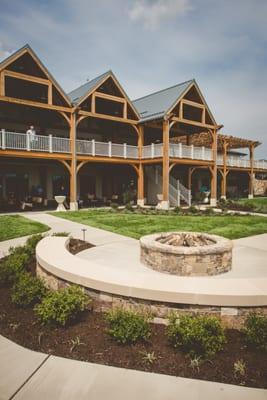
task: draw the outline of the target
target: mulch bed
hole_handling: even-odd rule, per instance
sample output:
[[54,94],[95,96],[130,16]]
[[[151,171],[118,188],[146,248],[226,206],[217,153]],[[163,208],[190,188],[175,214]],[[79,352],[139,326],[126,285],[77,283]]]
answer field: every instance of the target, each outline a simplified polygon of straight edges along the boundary
[[77,253],[90,248],[95,247],[94,245],[88,242],[78,239],[71,238],[69,242],[69,250],[73,255],[77,254]]
[[[107,365],[184,377],[262,388],[267,388],[267,354],[245,346],[242,333],[237,330],[226,330],[227,341],[224,350],[211,359],[202,363],[198,369],[190,367],[190,357],[182,352],[175,349],[171,346],[165,334],[165,325],[151,324],[152,334],[148,342],[144,342],[133,345],[118,345],[106,332],[107,326],[103,314],[92,311],[87,311],[74,323],[66,328],[50,328],[40,325],[31,308],[21,309],[12,304],[10,298],[10,288],[0,288],[0,334],[25,347],[38,351],[63,357]],[[242,359],[246,364],[246,376],[237,378],[234,373],[233,364]],[[143,358],[145,353],[153,353],[156,359],[151,364]],[[75,243],[75,252],[82,248],[83,243]],[[32,260],[29,270],[33,271],[36,260]],[[74,346],[73,342],[79,338],[80,345]]]

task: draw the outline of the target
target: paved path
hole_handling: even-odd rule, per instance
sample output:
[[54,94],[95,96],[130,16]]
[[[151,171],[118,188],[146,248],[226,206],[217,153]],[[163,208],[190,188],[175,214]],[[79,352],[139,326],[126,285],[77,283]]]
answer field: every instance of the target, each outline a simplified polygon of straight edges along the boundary
[[209,400],[267,400],[267,390],[250,388],[205,381],[189,379],[125,369],[71,360],[35,352],[24,348],[0,336],[0,400],[82,400],[134,400],[138,399],[155,400],[198,400],[202,399]]
[[[30,212],[22,214],[26,217],[45,224],[51,227],[51,232],[60,232],[64,231],[69,232],[74,238],[82,238],[83,234],[82,229],[86,229],[86,240],[98,246],[79,253],[79,257],[96,262],[103,265],[107,265],[107,260],[110,268],[119,269],[142,270],[147,273],[156,273],[139,262],[139,241],[122,235],[59,218],[46,213]],[[238,278],[242,277],[247,278],[260,276],[267,277],[267,234],[260,235],[234,240],[233,259],[233,269],[227,273],[210,277],[210,279]],[[8,253],[9,247],[15,245],[22,244],[26,241],[27,237],[23,237],[6,241],[0,243],[0,257]]]

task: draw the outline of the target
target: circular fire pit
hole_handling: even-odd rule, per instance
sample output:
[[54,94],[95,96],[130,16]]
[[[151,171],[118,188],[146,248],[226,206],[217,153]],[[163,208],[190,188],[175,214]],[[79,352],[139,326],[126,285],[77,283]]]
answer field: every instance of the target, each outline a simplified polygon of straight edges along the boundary
[[229,271],[232,265],[232,241],[219,236],[195,232],[169,232],[144,236],[140,239],[141,255],[141,262],[151,268],[160,272],[184,276],[203,276],[219,274]]

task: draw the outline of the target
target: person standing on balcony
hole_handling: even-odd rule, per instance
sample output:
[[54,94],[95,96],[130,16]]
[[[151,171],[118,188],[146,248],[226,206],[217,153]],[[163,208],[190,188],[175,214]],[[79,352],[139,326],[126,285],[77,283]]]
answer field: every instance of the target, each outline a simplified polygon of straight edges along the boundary
[[34,142],[36,139],[36,132],[33,125],[31,125],[27,131],[26,134],[29,135],[30,142]]

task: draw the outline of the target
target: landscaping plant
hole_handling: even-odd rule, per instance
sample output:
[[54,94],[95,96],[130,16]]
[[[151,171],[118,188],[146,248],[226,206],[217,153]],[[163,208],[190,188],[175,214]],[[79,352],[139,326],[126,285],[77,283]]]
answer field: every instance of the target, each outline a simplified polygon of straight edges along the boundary
[[73,320],[82,312],[86,309],[91,301],[85,293],[83,289],[76,285],[72,285],[67,288],[61,289],[57,291],[52,292],[48,292],[46,296],[43,298],[42,302],[35,307],[35,311],[38,317],[43,324],[48,325],[58,325],[65,326]]
[[29,260],[29,256],[24,247],[20,246],[12,249],[10,255],[4,260],[0,264],[0,286],[12,285],[16,280],[21,272],[24,271],[25,267]]
[[134,343],[140,340],[147,340],[151,334],[149,325],[150,319],[149,317],[140,313],[119,308],[114,310],[109,311],[106,315],[106,320],[109,326],[108,331],[109,335],[113,337],[118,343],[126,344]]
[[187,315],[179,316],[173,312],[169,317],[169,323],[167,327],[167,335],[174,347],[178,348],[190,353],[193,356],[201,356],[205,358],[211,357],[224,348],[222,347],[226,342],[225,333],[218,318],[207,316],[197,316]]
[[254,346],[258,349],[265,351],[267,351],[267,316],[257,313],[250,313],[246,319],[245,322],[243,332],[244,332],[246,341],[249,345]]
[[22,272],[19,276],[12,289],[11,296],[12,302],[17,305],[21,307],[26,307],[34,304],[42,300],[48,290],[45,287],[43,282],[38,278],[33,276],[26,272]]

